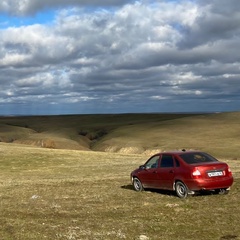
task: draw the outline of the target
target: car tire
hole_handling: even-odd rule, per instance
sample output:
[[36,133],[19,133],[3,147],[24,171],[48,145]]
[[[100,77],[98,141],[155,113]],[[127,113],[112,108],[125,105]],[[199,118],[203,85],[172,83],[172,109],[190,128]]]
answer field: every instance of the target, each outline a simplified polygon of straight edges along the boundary
[[144,190],[143,186],[140,180],[136,177],[134,177],[133,180],[133,186],[135,191],[139,192]]
[[186,185],[182,182],[181,181],[177,181],[175,185],[175,191],[178,197],[181,198],[186,198],[188,195],[188,189]]
[[218,188],[217,193],[221,195],[225,195],[229,193],[229,190],[224,188],[225,189],[219,189]]

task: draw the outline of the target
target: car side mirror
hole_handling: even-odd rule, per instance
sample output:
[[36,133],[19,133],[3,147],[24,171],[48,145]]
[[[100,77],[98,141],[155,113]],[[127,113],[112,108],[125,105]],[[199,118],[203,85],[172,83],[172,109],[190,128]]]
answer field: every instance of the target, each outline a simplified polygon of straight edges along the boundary
[[146,166],[145,165],[141,165],[140,164],[139,169],[145,170],[146,168]]

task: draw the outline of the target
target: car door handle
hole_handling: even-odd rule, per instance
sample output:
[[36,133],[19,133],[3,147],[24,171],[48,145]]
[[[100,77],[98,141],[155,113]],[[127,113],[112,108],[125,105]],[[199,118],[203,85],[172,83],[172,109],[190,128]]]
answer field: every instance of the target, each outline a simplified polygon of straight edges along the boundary
[[157,171],[153,171],[154,174],[159,173]]
[[174,173],[174,170],[170,170],[169,173]]

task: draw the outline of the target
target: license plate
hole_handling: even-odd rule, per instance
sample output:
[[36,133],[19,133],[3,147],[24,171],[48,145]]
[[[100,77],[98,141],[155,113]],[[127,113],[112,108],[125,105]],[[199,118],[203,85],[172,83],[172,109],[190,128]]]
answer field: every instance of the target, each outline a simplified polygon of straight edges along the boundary
[[215,172],[209,172],[208,175],[210,177],[223,176],[223,172],[221,171],[217,171]]

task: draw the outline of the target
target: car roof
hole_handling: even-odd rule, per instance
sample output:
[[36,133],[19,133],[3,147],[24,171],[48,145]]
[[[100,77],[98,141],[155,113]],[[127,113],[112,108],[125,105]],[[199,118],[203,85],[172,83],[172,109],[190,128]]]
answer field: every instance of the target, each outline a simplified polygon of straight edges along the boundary
[[191,153],[198,153],[202,151],[192,150],[187,150],[183,149],[181,150],[176,150],[161,152],[157,154],[172,154],[177,155]]

